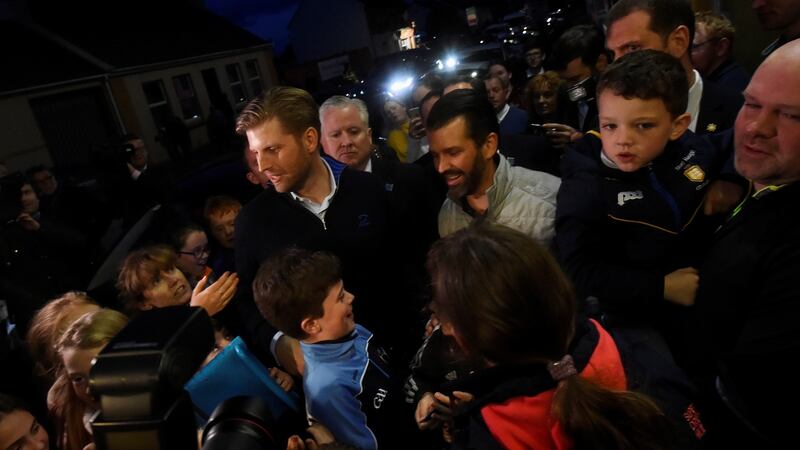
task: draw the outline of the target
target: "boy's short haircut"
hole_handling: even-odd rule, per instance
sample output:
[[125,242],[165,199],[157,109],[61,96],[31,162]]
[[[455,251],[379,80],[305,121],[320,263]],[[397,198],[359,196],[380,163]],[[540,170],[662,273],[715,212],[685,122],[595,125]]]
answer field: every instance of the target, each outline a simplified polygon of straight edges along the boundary
[[223,195],[209,197],[205,202],[203,216],[206,221],[209,221],[210,217],[217,215],[221,216],[226,214],[229,212],[234,212],[238,213],[242,209],[242,204],[236,199],[230,196]]
[[290,337],[301,340],[307,337],[301,326],[302,321],[307,318],[320,318],[324,314],[323,303],[331,287],[341,280],[341,264],[337,257],[329,253],[321,251],[313,252],[295,247],[291,247],[267,259],[260,267],[253,282],[253,296],[258,309],[267,321]]
[[652,50],[640,50],[626,55],[611,64],[601,76],[597,88],[598,98],[604,90],[608,90],[627,99],[659,99],[663,101],[667,109],[674,119],[685,112],[688,104],[688,92],[689,88],[686,74],[680,62],[675,58],[663,52]]
[[117,279],[116,286],[127,312],[133,313],[139,310],[144,298],[144,292],[154,286],[162,273],[173,270],[176,266],[177,255],[171,247],[164,245],[156,245],[139,249],[129,253],[123,261]]

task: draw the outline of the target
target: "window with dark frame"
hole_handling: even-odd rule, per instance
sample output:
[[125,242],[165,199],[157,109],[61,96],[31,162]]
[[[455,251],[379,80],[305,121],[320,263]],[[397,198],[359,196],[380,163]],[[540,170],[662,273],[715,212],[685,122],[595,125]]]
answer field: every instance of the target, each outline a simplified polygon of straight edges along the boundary
[[242,79],[240,68],[237,63],[226,65],[226,71],[233,98],[236,103],[247,100],[247,94]]
[[257,59],[254,59],[245,61],[246,72],[250,88],[250,92],[255,96],[263,91],[263,85],[261,79],[260,72]]
[[142,83],[142,88],[144,92],[147,103],[157,128],[163,127],[168,118],[172,115],[172,111],[168,102],[163,82],[159,79]]
[[190,74],[184,74],[173,77],[173,81],[176,94],[180,104],[183,119],[190,119],[200,117],[202,113],[201,110],[200,105],[195,92]]

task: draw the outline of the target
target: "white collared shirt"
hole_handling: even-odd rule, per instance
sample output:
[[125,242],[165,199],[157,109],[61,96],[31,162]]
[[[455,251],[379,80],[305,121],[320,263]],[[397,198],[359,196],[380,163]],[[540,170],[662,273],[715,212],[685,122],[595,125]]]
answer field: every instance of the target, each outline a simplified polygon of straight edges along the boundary
[[365,166],[364,172],[371,173],[372,173],[372,166],[371,159],[370,157],[367,161],[366,168]]
[[510,106],[507,102],[501,111],[497,113],[497,118],[498,124],[502,122],[510,110]]
[[140,170],[136,169],[132,164],[128,163],[127,164],[129,171],[131,177],[134,181],[138,179],[147,168],[147,164]]
[[298,201],[302,206],[314,214],[324,223],[326,212],[335,193],[337,187],[336,180],[330,167],[323,157],[323,162],[328,172],[330,181],[331,189],[328,195],[323,199],[321,203],[317,203],[307,198],[301,196],[291,191],[290,194],[294,200]]
[[690,88],[688,94],[687,112],[691,114],[691,122],[689,126],[689,129],[694,132],[696,128],[698,121],[700,109],[700,104],[703,91],[703,83],[701,75],[694,69],[694,82]]

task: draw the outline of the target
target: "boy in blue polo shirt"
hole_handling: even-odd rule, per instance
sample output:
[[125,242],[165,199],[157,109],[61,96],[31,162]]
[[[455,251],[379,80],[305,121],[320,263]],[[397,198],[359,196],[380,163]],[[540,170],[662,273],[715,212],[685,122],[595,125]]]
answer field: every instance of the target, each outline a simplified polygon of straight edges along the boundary
[[263,262],[253,283],[254,300],[264,317],[283,333],[300,341],[304,359],[303,382],[307,413],[310,422],[318,422],[329,428],[338,441],[363,449],[378,449],[378,441],[388,441],[387,433],[397,425],[393,415],[394,393],[393,382],[385,367],[389,366],[381,349],[375,346],[372,333],[354,322],[353,307],[354,296],[344,289],[339,259],[326,252],[312,252],[296,248],[291,248]]

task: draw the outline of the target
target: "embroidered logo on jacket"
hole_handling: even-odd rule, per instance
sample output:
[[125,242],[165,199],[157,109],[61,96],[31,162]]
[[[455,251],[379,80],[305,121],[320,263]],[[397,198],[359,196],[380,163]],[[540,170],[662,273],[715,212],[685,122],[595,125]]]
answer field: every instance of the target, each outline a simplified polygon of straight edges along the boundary
[[697,165],[691,165],[684,170],[684,174],[690,181],[697,182],[701,182],[705,180],[705,173],[701,167]]
[[379,388],[377,393],[373,399],[373,405],[375,409],[380,409],[380,408],[386,397],[388,393],[388,390],[381,388]]
[[370,226],[371,225],[369,215],[367,214],[362,214],[358,216],[358,227],[361,228],[366,228]]
[[643,198],[643,191],[625,191],[623,192],[619,192],[617,198],[617,202],[619,206],[623,206],[626,202],[630,200],[641,199]]

